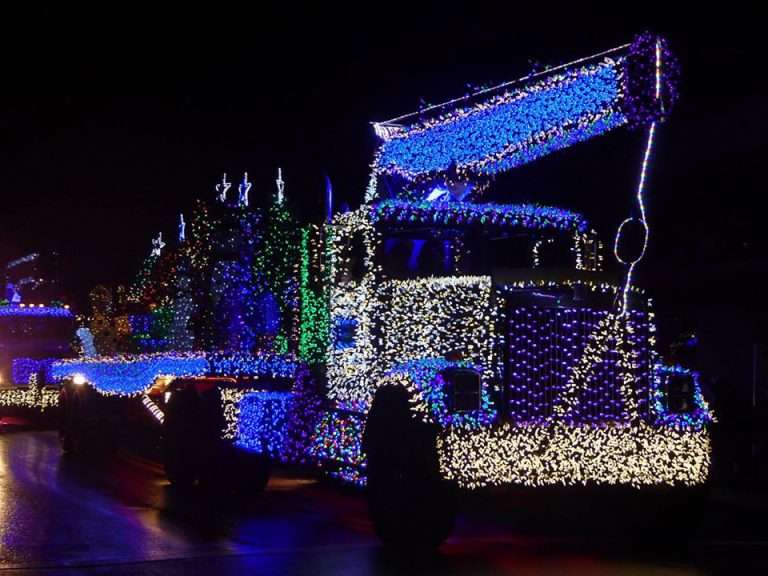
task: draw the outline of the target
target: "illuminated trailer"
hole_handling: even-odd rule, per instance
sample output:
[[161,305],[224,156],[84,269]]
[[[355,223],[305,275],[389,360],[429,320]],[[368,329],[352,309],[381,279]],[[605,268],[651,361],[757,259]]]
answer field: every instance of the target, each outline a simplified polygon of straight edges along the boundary
[[[163,303],[162,291],[175,286],[169,307],[176,311],[170,336],[146,341],[188,342],[188,350],[60,362],[54,369],[62,380],[62,439],[67,450],[90,438],[109,438],[105,408],[77,410],[128,397],[162,423],[165,466],[173,484],[209,483],[255,491],[265,488],[269,462],[301,463],[366,487],[372,524],[384,543],[399,547],[438,546],[454,526],[456,490],[505,485],[560,486],[695,487],[707,481],[710,449],[707,425],[713,418],[694,372],[682,366],[661,366],[657,353],[654,317],[649,298],[632,281],[632,271],[642,257],[649,237],[642,194],[656,126],[670,111],[675,98],[673,62],[662,39],[645,34],[626,46],[374,127],[380,141],[363,206],[337,215],[327,224],[299,227],[288,214],[280,175],[277,194],[262,214],[249,203],[247,178],[241,183],[237,203],[227,202],[227,178],[216,188],[222,216],[181,230],[179,247],[167,267],[177,275],[151,291],[145,282],[141,298]],[[477,201],[490,176],[627,124],[645,130],[647,144],[637,189],[638,217],[622,222],[613,244],[622,272],[606,272],[603,243],[582,214],[554,207]],[[633,225],[643,232],[643,246],[631,258],[622,247],[624,231]],[[209,290],[202,300],[192,298],[196,265]],[[386,180],[387,195],[377,187],[377,177]]]

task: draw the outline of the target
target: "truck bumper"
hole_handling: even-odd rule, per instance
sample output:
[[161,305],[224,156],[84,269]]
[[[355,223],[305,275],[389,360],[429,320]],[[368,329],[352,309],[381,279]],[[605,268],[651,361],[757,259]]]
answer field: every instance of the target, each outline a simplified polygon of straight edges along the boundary
[[514,484],[528,486],[595,484],[640,486],[649,485],[694,485],[704,483],[707,477],[710,461],[710,438],[706,428],[676,428],[669,426],[655,426],[643,421],[630,424],[604,427],[572,426],[561,424],[520,426],[506,423],[490,427],[445,429],[438,437],[438,449],[441,474],[461,487],[470,489],[494,485]]

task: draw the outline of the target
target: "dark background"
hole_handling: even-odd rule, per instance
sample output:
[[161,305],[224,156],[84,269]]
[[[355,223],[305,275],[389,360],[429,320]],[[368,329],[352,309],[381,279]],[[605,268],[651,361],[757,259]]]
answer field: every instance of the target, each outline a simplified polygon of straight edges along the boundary
[[[165,238],[175,238],[179,211],[189,212],[195,198],[212,198],[214,185],[225,170],[235,187],[245,169],[253,183],[252,198],[272,193],[277,166],[282,166],[288,198],[300,205],[305,219],[322,219],[325,172],[333,183],[337,208],[343,201],[355,207],[362,199],[375,142],[369,123],[419,109],[419,101],[438,102],[463,94],[470,84],[496,83],[526,75],[536,65],[562,63],[630,41],[635,33],[648,29],[666,36],[682,67],[681,97],[669,122],[660,127],[647,184],[652,247],[639,272],[664,303],[723,289],[708,280],[714,271],[746,266],[746,281],[763,275],[766,243],[763,225],[761,164],[766,148],[766,84],[759,17],[728,2],[711,11],[702,4],[682,15],[667,12],[668,4],[586,5],[562,7],[555,3],[442,4],[430,6],[379,4],[310,8],[284,1],[277,10],[254,5],[242,13],[215,12],[210,8],[170,13],[136,7],[88,12],[48,11],[3,18],[0,114],[0,264],[34,250],[58,250],[71,294],[80,299],[95,282],[130,282],[151,247],[150,239],[162,229]],[[538,201],[583,211],[610,246],[617,225],[630,212],[645,140],[644,133],[621,130],[526,166],[498,180],[495,196],[508,201]]]

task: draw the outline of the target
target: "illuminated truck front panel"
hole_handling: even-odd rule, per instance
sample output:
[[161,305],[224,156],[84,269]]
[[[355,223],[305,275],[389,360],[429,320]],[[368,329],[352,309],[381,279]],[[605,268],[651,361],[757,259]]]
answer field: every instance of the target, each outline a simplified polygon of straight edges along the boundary
[[[604,346],[594,350],[588,362],[582,356],[599,332],[607,330],[606,321],[610,311],[585,308],[547,308],[531,306],[510,309],[508,313],[505,358],[506,406],[511,422],[537,424],[546,423],[559,416],[566,422],[599,424],[648,417],[651,365],[648,316],[644,311],[628,311],[626,332],[622,335],[609,335]],[[568,394],[573,396],[568,403]]]

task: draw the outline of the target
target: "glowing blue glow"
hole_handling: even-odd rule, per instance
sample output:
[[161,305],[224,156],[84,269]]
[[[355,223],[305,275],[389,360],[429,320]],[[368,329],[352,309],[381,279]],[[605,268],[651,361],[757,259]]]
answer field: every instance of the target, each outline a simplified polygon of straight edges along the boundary
[[398,174],[410,180],[433,173],[448,171],[454,165],[459,172],[494,173],[527,163],[553,151],[590,138],[627,122],[618,106],[622,95],[620,60],[608,60],[598,64],[586,66],[536,82],[526,88],[509,92],[471,108],[460,110],[431,122],[413,125],[386,135],[377,154],[375,165],[380,173]]
[[7,305],[9,306],[0,306],[0,316],[13,317],[53,317],[68,318],[73,317],[72,311],[67,307],[31,306]]
[[333,343],[336,349],[343,349],[350,348],[355,346],[355,338],[358,322],[356,318],[340,317],[335,317],[332,332]]
[[294,377],[299,364],[292,358],[275,354],[261,354],[257,355],[239,354],[224,354],[212,353],[207,356],[210,366],[210,374],[237,376],[252,376],[269,375],[275,377]]
[[436,201],[442,197],[448,195],[450,191],[440,186],[433,188],[433,190],[429,193],[425,199],[428,202]]
[[43,359],[23,358],[16,358],[12,360],[12,377],[15,384],[23,385],[28,384],[32,375],[42,372],[45,374],[43,384],[55,383],[51,373],[51,367],[54,360],[50,358]]
[[54,363],[52,369],[53,378],[60,379],[71,377],[80,373],[95,389],[104,394],[111,395],[133,395],[143,393],[150,388],[158,376],[173,376],[180,377],[203,376],[208,370],[208,363],[205,357],[201,355],[170,354],[151,354],[128,357],[99,357],[92,359],[67,360]]
[[437,358],[408,361],[393,368],[388,372],[388,376],[393,377],[400,375],[407,375],[427,405],[432,421],[444,427],[457,426],[462,426],[471,428],[490,425],[497,417],[497,412],[494,407],[486,386],[481,386],[480,403],[480,409],[472,411],[453,413],[449,410],[447,391],[447,384],[441,373],[445,370],[451,368],[471,368],[480,371],[478,368],[465,362],[452,362]]
[[273,458],[284,459],[287,452],[289,437],[288,433],[289,411],[293,396],[291,392],[260,392],[246,393],[239,403],[238,431],[236,445],[256,453],[267,455]]
[[[678,365],[657,365],[652,398],[654,411],[656,415],[656,424],[671,426],[675,428],[689,428],[700,429],[705,425],[716,420],[704,397],[699,381],[698,373]],[[689,377],[693,388],[691,395],[696,405],[688,412],[671,412],[667,405],[665,393],[662,389],[666,387],[670,379],[676,376]]]
[[52,368],[52,375],[54,379],[68,378],[81,373],[91,385],[104,394],[132,395],[142,393],[151,387],[157,377],[162,376],[188,377],[209,375],[240,376],[295,377],[300,365],[293,358],[274,354],[246,355],[245,354],[203,353],[186,354],[178,353],[161,353],[127,356],[82,358],[73,360],[63,360],[55,361]]
[[438,202],[395,200],[384,200],[372,207],[372,219],[401,223],[413,222],[452,225],[477,224],[509,228],[516,227],[528,229],[573,230],[584,232],[589,228],[585,218],[577,213],[562,209],[531,204],[517,204],[507,205],[486,203],[480,204],[465,202]]

